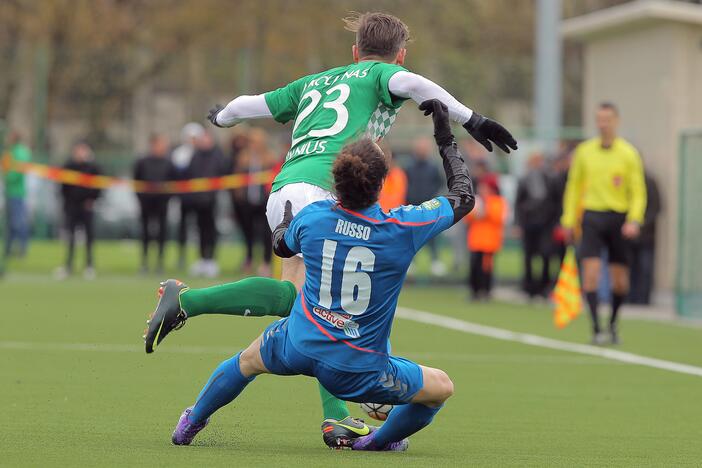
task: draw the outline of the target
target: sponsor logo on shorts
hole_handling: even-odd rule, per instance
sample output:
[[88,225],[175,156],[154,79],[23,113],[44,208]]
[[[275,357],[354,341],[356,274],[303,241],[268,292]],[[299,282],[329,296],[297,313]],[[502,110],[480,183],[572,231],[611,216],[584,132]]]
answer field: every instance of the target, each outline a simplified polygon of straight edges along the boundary
[[360,337],[359,328],[359,324],[352,320],[351,315],[334,312],[320,307],[314,307],[313,310],[314,314],[333,326],[338,329],[342,330],[348,336],[352,338],[356,338]]

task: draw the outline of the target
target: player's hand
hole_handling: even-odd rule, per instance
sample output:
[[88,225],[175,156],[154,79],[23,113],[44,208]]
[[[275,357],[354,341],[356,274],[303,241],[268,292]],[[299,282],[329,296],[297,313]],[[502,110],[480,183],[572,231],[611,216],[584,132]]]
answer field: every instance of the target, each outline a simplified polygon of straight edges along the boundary
[[622,234],[625,238],[630,240],[634,239],[638,237],[640,233],[640,226],[637,222],[629,221],[623,225],[621,230]]
[[424,116],[432,115],[434,126],[434,135],[438,144],[448,144],[453,140],[453,136],[450,125],[449,119],[449,115],[447,106],[437,99],[430,99],[422,102],[419,106],[419,110],[424,112]]
[[569,227],[561,226],[564,243],[567,245],[573,244],[574,242],[574,230],[571,228],[567,228]]
[[493,149],[492,144],[494,144],[506,153],[510,153],[510,149],[517,150],[517,142],[513,137],[510,132],[499,123],[483,116],[473,111],[471,118],[463,126],[473,138],[484,146],[491,153]]
[[225,107],[220,104],[218,104],[214,106],[214,107],[210,109],[207,117],[210,122],[214,125],[221,128],[225,128],[225,127],[217,123],[217,116],[224,108]]

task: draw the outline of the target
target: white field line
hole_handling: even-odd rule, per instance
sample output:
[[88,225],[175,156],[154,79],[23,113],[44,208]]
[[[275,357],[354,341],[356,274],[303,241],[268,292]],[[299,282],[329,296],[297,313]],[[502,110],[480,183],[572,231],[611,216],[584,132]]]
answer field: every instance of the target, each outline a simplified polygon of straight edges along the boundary
[[611,349],[562,341],[524,333],[514,332],[509,330],[477,324],[450,317],[407,308],[398,308],[395,316],[408,320],[425,324],[439,326],[449,329],[486,337],[525,344],[540,347],[589,355],[626,363],[645,366],[675,372],[702,377],[702,367],[695,366],[643,356]]
[[[702,367],[647,357],[617,350],[562,341],[478,324],[450,317],[407,308],[398,308],[396,316],[407,320],[436,326],[471,334],[561,351],[566,351],[610,360],[622,363],[640,365],[675,372],[702,377]],[[137,353],[144,353],[143,345],[135,344],[30,342],[20,341],[0,341],[0,350],[55,351],[120,352]],[[406,352],[407,357],[417,357],[443,359],[482,363],[488,362],[501,363],[509,362],[530,363],[546,363],[595,364],[593,360],[585,358],[572,358],[553,356],[526,357],[513,355],[483,355],[475,353],[416,353]],[[222,347],[200,346],[185,346],[167,345],[156,352],[174,354],[208,354],[225,355],[237,353],[243,346]]]
[[[523,354],[499,354],[424,352],[402,352],[403,357],[414,359],[431,359],[478,363],[510,364],[514,363],[525,364],[563,364],[586,365],[609,365],[618,364],[591,357],[569,356],[560,354],[527,356]],[[36,342],[14,341],[0,341],[0,350],[39,351],[105,352],[112,353],[144,353],[144,346],[132,344],[80,343]],[[198,354],[233,355],[243,347],[180,346],[172,343],[158,349],[157,353],[176,354]]]

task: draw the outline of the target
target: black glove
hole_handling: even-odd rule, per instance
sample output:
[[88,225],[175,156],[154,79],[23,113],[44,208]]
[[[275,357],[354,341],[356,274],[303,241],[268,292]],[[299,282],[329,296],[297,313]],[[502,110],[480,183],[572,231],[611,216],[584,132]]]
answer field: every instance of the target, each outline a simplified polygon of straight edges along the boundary
[[284,238],[286,232],[293,218],[291,201],[286,201],[283,219],[281,223],[276,227],[272,234],[273,251],[281,258],[289,258],[295,255],[286,244]]
[[510,149],[517,150],[517,142],[506,128],[499,123],[483,116],[473,111],[471,118],[463,126],[473,138],[484,146],[490,153],[493,149],[491,144],[493,143],[506,153],[510,153]]
[[218,124],[216,119],[218,114],[225,108],[221,104],[217,104],[217,105],[210,109],[207,117],[210,122],[214,125],[221,128],[225,128],[223,126]]
[[284,224],[288,228],[293,218],[292,209],[292,205],[291,203],[288,199],[285,204],[285,206],[282,224]]
[[422,102],[419,106],[419,111],[424,111],[424,115],[426,116],[431,114],[434,125],[434,134],[436,141],[439,146],[443,146],[451,143],[454,138],[451,129],[449,119],[449,115],[447,106],[437,99],[430,99]]

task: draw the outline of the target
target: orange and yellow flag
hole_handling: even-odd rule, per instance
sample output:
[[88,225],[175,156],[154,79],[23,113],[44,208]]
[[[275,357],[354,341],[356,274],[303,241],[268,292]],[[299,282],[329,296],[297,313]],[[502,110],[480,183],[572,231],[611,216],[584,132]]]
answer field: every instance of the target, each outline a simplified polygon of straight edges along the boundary
[[580,314],[582,307],[582,296],[574,247],[570,246],[567,250],[552,296],[554,304],[554,323],[557,328],[563,328],[576,318]]

